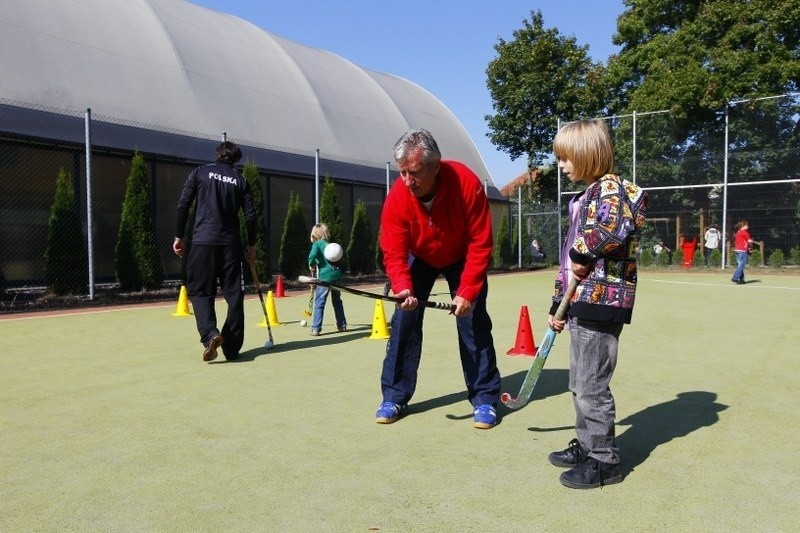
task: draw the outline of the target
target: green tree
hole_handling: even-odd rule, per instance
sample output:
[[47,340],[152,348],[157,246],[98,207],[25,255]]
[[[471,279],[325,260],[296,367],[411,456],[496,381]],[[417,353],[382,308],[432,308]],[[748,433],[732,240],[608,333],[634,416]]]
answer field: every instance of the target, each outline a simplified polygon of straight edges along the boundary
[[552,155],[552,142],[559,118],[570,119],[598,114],[604,107],[604,66],[590,60],[587,46],[579,46],[574,37],[563,37],[556,28],[545,28],[541,11],[531,12],[531,19],[522,21],[523,27],[513,32],[513,40],[509,41],[500,38],[494,46],[497,56],[487,66],[487,84],[495,114],[485,116],[489,129],[488,136],[494,145],[508,153],[513,160],[526,155],[529,169],[534,169]]
[[794,247],[790,249],[789,258],[790,264],[795,265],[800,265],[800,248],[796,247]]
[[505,212],[502,217],[496,238],[493,254],[494,266],[499,268],[511,265],[512,261],[512,248],[510,240],[508,215]]
[[714,267],[718,267],[721,263],[722,257],[720,249],[714,249],[711,253],[709,259],[709,266]]
[[339,202],[338,195],[334,181],[332,177],[326,176],[322,191],[319,210],[320,222],[326,224],[329,230],[330,238],[329,242],[339,243],[345,252],[343,259],[339,262],[341,270],[349,270],[349,257],[347,253],[348,247],[344,239],[344,231]]
[[[682,249],[678,248],[673,254],[672,260],[672,264],[676,266],[682,266],[684,261],[684,253]],[[661,255],[665,255],[663,252]]]
[[159,288],[163,280],[163,270],[160,253],[156,243],[154,223],[152,217],[149,179],[144,158],[137,152],[133,158],[130,172],[128,177],[117,241],[115,265],[118,282],[122,291],[133,291]]
[[296,278],[307,265],[307,248],[299,248],[299,243],[307,243],[310,231],[308,227],[299,195],[291,191],[280,245],[279,264],[281,274],[288,279]]
[[660,0],[638,1],[625,0],[628,9],[619,17],[614,43],[622,47],[621,53],[611,59],[608,66],[608,79],[621,106],[644,110],[670,109],[687,119],[687,125],[716,120],[716,113],[732,100],[745,97],[770,96],[798,90],[800,67],[797,57],[800,40],[800,5],[795,1],[775,2],[771,0],[680,0],[672,1]]
[[88,269],[79,207],[75,194],[71,175],[62,166],[57,173],[55,197],[51,209],[48,227],[48,237],[44,255],[45,261],[45,280],[49,288],[57,295],[82,294],[86,292],[88,280]]
[[653,265],[655,260],[654,255],[649,247],[645,247],[642,251],[641,255],[638,262],[639,266],[645,266],[645,267]]
[[[263,190],[261,184],[261,177],[255,163],[249,161],[244,164],[242,173],[249,184],[253,194],[256,216],[257,237],[256,240],[256,271],[260,280],[267,280],[271,278],[271,272],[269,252],[269,246],[265,229],[264,216],[264,209]],[[243,246],[247,246],[247,233],[246,226],[243,214],[240,212],[240,232],[243,242]],[[252,276],[248,266],[244,270],[245,279],[249,280]]]
[[695,267],[700,267],[705,265],[705,259],[702,248],[698,247],[695,252],[692,259],[692,265]]
[[769,266],[775,268],[781,268],[786,265],[786,261],[784,253],[781,249],[776,249],[769,255],[768,262]]
[[343,224],[340,209],[338,195],[334,181],[332,177],[326,176],[322,191],[319,210],[320,222],[326,224],[329,230],[330,238],[330,242],[335,242],[340,244],[345,248]]
[[[722,177],[724,164],[720,148],[724,141],[719,134],[729,124],[729,147],[735,151],[728,159],[730,181],[751,181],[798,174],[795,160],[800,132],[797,118],[800,107],[797,96],[774,99],[774,95],[796,93],[800,87],[800,7],[797,1],[741,0],[655,0],[626,2],[627,9],[619,18],[614,42],[622,51],[608,61],[606,83],[610,91],[609,108],[615,115],[670,110],[668,119],[639,121],[636,136],[638,173],[651,183],[681,185],[696,176]],[[728,191],[728,210],[758,213],[766,219],[800,205],[800,195],[792,186],[779,184],[757,199],[744,188]],[[710,210],[708,191],[702,187],[675,191],[669,198],[670,207],[688,215],[699,210]],[[621,123],[615,138],[618,153],[632,153],[632,121]],[[784,224],[770,237],[771,243],[795,242],[800,231],[799,224]]]
[[351,273],[368,275],[374,273],[375,269],[373,242],[373,238],[370,223],[368,218],[366,204],[363,200],[359,200],[356,204],[354,212],[354,216],[349,243],[346,254],[348,258],[349,269]]

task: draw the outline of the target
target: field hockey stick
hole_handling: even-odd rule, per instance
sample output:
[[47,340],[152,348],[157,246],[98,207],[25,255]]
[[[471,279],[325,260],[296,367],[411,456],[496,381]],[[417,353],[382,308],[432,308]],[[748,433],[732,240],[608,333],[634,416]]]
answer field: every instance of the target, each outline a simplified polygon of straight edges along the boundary
[[262,290],[258,280],[255,265],[254,263],[249,263],[254,282],[260,301],[262,310],[264,315],[269,337],[267,341],[265,341],[264,348],[271,349],[274,345],[274,341],[270,325],[270,321],[264,299]]
[[[356,295],[396,303],[401,303],[405,300],[404,298],[396,297],[369,292],[351,288],[315,278],[307,276],[299,276],[298,281],[346,292]],[[419,305],[430,308],[445,310],[454,313],[456,309],[455,305],[450,303],[427,301],[418,301]]]
[[308,317],[311,317],[313,313],[313,305],[315,293],[314,287],[312,286],[310,290],[309,299],[307,309],[303,310],[303,314]]
[[315,289],[312,285],[312,287],[310,287],[310,292],[308,304],[307,309],[303,311],[304,315],[311,317],[313,313],[312,310],[313,310],[313,306],[315,293]]
[[[527,404],[529,401],[553,344],[554,344],[557,332],[550,326],[545,336],[536,353],[535,358],[522,383],[519,393],[516,398],[512,398],[509,393],[502,393],[500,398],[503,404],[512,409],[517,409]],[[554,315],[554,320],[564,320],[568,307],[578,285],[578,279],[573,276]]]

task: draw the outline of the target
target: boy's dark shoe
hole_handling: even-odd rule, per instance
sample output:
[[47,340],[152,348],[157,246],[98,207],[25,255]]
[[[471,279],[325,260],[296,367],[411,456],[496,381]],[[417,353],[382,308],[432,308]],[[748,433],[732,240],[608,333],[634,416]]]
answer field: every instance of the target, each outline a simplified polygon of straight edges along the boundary
[[203,352],[203,361],[207,362],[216,359],[217,355],[217,349],[222,345],[224,340],[221,334],[216,334],[209,339],[205,345],[205,348]]
[[618,464],[603,463],[594,458],[590,457],[560,475],[560,479],[561,483],[569,488],[582,489],[589,489],[614,484],[621,482],[623,477]]
[[549,455],[548,459],[554,466],[566,468],[570,468],[586,460],[587,456],[577,439],[572,439],[565,450],[561,451],[553,452]]

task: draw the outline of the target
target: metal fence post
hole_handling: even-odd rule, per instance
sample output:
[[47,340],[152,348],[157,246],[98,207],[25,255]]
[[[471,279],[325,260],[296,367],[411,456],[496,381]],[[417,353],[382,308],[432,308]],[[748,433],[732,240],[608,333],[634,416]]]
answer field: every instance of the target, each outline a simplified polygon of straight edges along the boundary
[[87,248],[89,301],[94,300],[95,292],[94,263],[93,230],[92,186],[91,127],[91,109],[87,108],[85,114],[85,156],[86,178],[87,232]]

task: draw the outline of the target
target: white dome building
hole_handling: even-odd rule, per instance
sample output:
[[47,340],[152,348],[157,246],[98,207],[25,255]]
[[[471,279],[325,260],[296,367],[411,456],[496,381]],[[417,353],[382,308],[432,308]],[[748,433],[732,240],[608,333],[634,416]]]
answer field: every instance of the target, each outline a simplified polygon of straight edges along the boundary
[[[264,178],[272,250],[276,247],[289,189],[298,191],[307,209],[314,206],[315,153],[319,151],[319,175],[334,177],[338,187],[350,188],[352,201],[366,200],[371,219],[379,214],[393,143],[409,128],[425,127],[434,134],[446,158],[464,161],[486,184],[491,199],[502,199],[476,147],[460,122],[437,98],[409,80],[360,67],[335,54],[283,39],[242,19],[178,0],[4,0],[0,16],[0,48],[0,162],[0,222],[16,235],[1,243],[9,252],[1,265],[8,280],[32,278],[42,251],[31,251],[21,239],[40,238],[57,170],[64,165],[73,173],[79,198],[84,196],[85,111],[91,109],[92,195],[105,199],[109,205],[98,205],[96,238],[114,237],[131,154],[139,151],[151,164],[159,238],[171,239],[174,203],[186,173],[193,165],[213,159],[213,149],[223,133],[242,147],[245,159],[255,163]],[[352,205],[343,207],[345,227],[349,227]],[[13,215],[30,209],[39,213],[21,220]],[[11,176],[24,176],[26,183],[11,183]],[[99,258],[99,264],[108,266],[109,259]],[[32,197],[45,194],[38,203]],[[175,263],[167,271],[174,274]]]

